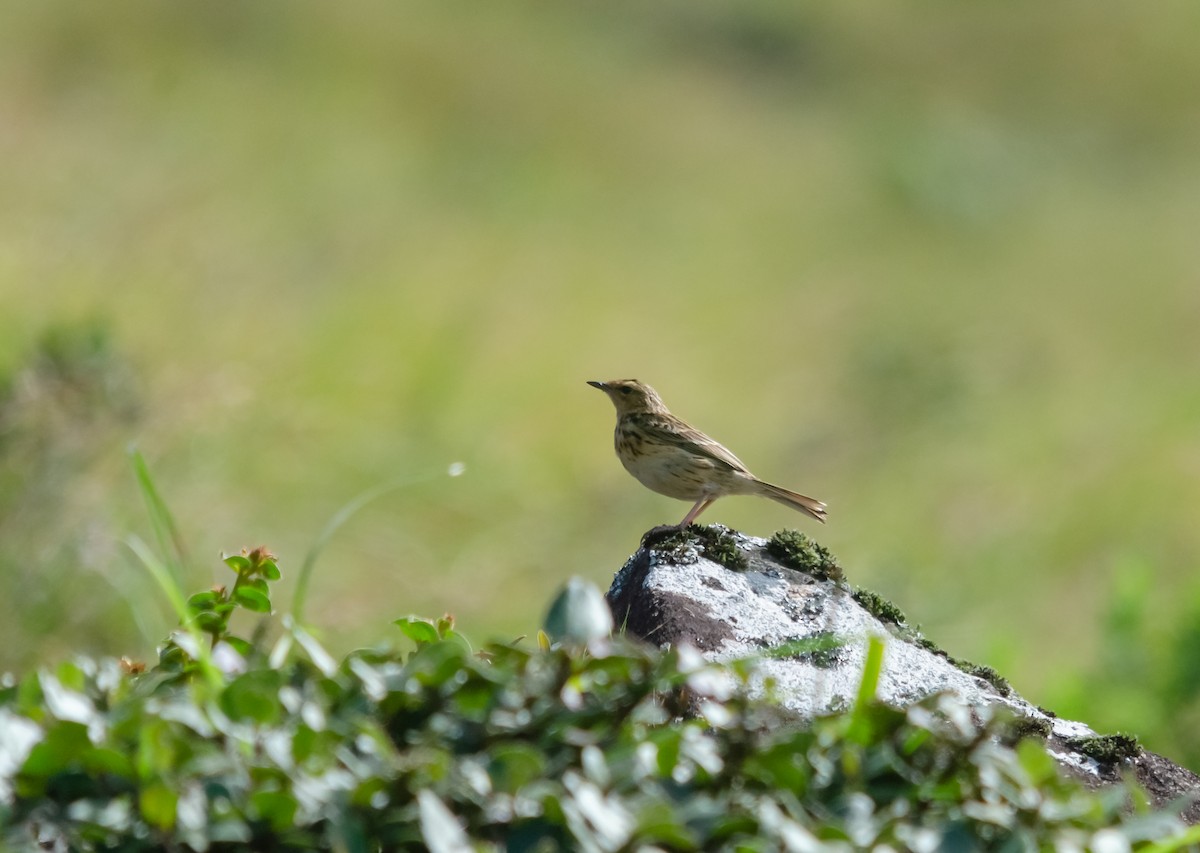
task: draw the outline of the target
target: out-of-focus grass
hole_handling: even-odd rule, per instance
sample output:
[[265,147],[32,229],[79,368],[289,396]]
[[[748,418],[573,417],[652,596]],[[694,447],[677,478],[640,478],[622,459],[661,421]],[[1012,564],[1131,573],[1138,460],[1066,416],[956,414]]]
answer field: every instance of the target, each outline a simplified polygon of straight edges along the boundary
[[[1069,676],[1099,665],[1101,617],[1130,558],[1154,568],[1147,608],[1173,603],[1200,559],[1200,334],[1200,263],[1193,225],[1200,217],[1200,57],[1194,49],[1197,8],[1177,0],[1148,7],[1091,4],[845,8],[679,2],[551,7],[512,4],[21,4],[0,14],[0,373],[15,374],[46,328],[98,321],[114,359],[139,378],[137,420],[92,419],[61,401],[17,409],[27,432],[72,450],[5,453],[0,591],[24,616],[0,625],[0,666],[22,666],[75,649],[146,653],[160,626],[143,609],[157,603],[111,541],[144,522],[121,452],[136,441],[187,536],[197,576],[222,577],[217,552],[266,542],[294,572],[328,518],[357,493],[390,479],[467,464],[465,477],[437,479],[373,503],[340,531],[318,564],[308,613],[335,643],[373,642],[397,613],[454,611],[464,625],[507,635],[530,632],[552,586],[573,572],[604,582],[650,525],[678,519],[686,507],[640,489],[611,456],[611,406],[582,381],[631,375],[654,383],[678,412],[727,443],[762,475],[829,501],[830,526],[817,532],[858,583],[881,589],[954,654],[994,664],[1032,698],[1087,716]],[[804,521],[771,503],[731,498],[704,516],[762,534]]]

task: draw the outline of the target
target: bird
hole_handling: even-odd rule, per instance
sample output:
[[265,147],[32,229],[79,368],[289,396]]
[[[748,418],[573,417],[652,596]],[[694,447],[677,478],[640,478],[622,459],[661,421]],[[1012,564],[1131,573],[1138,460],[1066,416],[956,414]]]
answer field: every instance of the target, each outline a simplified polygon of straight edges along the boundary
[[826,521],[826,505],[821,501],[766,482],[755,476],[740,459],[721,444],[671,413],[657,392],[649,385],[633,379],[606,381],[587,381],[589,385],[605,392],[616,408],[617,420],[614,437],[616,454],[627,471],[649,489],[672,498],[696,502],[677,526],[684,529],[718,498],[730,495],[756,495],[769,498],[799,511],[822,523]]

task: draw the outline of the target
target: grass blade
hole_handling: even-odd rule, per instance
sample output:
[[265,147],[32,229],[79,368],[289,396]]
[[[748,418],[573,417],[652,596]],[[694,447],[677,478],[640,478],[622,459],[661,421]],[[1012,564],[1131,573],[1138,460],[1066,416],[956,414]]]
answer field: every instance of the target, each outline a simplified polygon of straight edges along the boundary
[[186,550],[179,530],[165,502],[156,488],[144,458],[139,450],[131,449],[129,453],[134,472],[148,512],[160,552],[163,556],[174,555],[174,561],[168,558],[166,564],[174,573],[177,579],[181,576],[183,568],[188,564]]
[[297,625],[304,623],[302,617],[312,573],[317,559],[335,533],[358,512],[373,501],[385,495],[403,488],[431,481],[447,474],[452,477],[460,476],[465,470],[463,464],[457,462],[450,465],[447,472],[440,471],[414,477],[399,478],[365,490],[342,506],[327,523],[306,555],[298,576],[296,589],[289,612]]

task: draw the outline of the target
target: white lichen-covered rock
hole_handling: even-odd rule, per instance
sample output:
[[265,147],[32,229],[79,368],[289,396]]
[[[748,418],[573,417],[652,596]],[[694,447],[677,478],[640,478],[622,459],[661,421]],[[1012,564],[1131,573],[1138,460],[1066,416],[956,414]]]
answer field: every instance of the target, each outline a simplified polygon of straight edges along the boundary
[[[921,637],[891,605],[871,593],[850,589],[831,560],[813,562],[808,572],[798,568],[821,547],[795,534],[770,542],[715,526],[682,532],[660,529],[647,534],[642,546],[617,574],[607,596],[618,627],[660,646],[690,644],[711,660],[756,658],[755,677],[760,686],[772,681],[774,698],[797,715],[809,717],[851,705],[859,689],[869,637],[883,637],[886,649],[876,697],[887,703],[903,707],[935,693],[953,693],[969,709],[993,711],[1002,708],[1047,739],[1047,746],[1066,771],[1097,787],[1116,781],[1124,772],[1132,772],[1162,805],[1189,793],[1200,792],[1200,778],[1159,756],[1140,750],[1132,738],[1101,738],[1086,724],[1061,719],[1018,696],[994,670],[958,661]],[[1200,803],[1183,810],[1190,820],[1200,820]],[[803,554],[787,548],[798,541],[807,549]]]

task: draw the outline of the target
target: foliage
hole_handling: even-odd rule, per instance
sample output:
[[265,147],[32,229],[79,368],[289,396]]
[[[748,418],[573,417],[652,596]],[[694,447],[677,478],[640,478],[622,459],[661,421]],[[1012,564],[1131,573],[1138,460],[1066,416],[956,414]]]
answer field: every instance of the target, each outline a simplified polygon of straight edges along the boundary
[[[165,644],[158,664],[148,669],[115,661],[77,659],[6,684],[0,692],[0,816],[8,846],[82,850],[243,849],[437,850],[619,850],[651,845],[671,850],[847,849],[889,844],[894,849],[1058,849],[1106,843],[1167,851],[1197,837],[1164,816],[1123,817],[1117,812],[1122,796],[1099,798],[1057,777],[1052,760],[1035,740],[1002,746],[1003,720],[975,720],[946,696],[897,710],[872,701],[877,666],[868,666],[858,701],[850,711],[804,723],[786,720],[776,705],[746,695],[747,662],[728,667],[708,664],[687,648],[664,652],[618,639],[527,650],[516,643],[487,645],[476,655],[449,619],[396,621],[414,647],[407,652],[359,649],[337,662],[290,620],[272,650],[229,634],[229,617],[238,610],[265,613],[278,568],[263,548],[225,560],[239,575],[232,588],[201,593],[188,600],[189,623]],[[208,636],[219,677],[206,678],[191,627]],[[879,664],[883,648],[876,643],[869,657]]]

